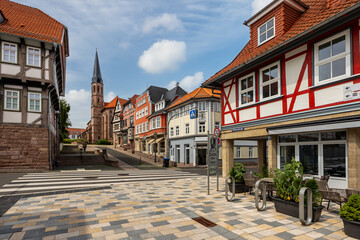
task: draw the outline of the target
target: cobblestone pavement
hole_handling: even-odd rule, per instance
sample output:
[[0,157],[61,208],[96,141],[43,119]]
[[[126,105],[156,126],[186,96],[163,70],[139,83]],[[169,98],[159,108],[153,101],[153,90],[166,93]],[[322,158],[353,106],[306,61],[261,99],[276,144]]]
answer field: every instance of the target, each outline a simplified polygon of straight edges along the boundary
[[[223,191],[215,191],[215,178],[212,179],[212,186],[211,195],[207,195],[206,177],[202,176],[193,178],[164,181],[157,181],[137,182],[121,184],[106,188],[91,191],[29,197],[21,199],[0,218],[0,239],[153,239],[160,240],[183,239],[285,239],[345,239],[342,222],[336,213],[338,207],[333,203],[330,208],[334,212],[323,211],[320,221],[309,226],[302,226],[298,219],[275,212],[272,202],[268,202],[268,210],[261,212],[257,211],[254,206],[254,197],[242,194],[237,194],[235,202],[229,202],[225,200]],[[206,227],[192,219],[198,217],[204,217],[217,225],[212,227]],[[220,181],[220,189],[224,188],[223,181]]]

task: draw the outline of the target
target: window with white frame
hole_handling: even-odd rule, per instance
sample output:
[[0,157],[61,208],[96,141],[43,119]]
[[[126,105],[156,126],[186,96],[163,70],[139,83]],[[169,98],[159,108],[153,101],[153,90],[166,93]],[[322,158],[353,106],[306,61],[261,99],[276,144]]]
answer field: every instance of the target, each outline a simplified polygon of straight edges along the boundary
[[207,102],[199,102],[198,105],[198,110],[201,111],[206,111],[206,108]]
[[189,134],[189,124],[185,124],[185,134]]
[[39,67],[41,66],[41,60],[40,62],[41,56],[41,50],[38,48],[31,47],[27,47],[27,65],[29,65]]
[[350,30],[346,30],[331,37],[326,39],[319,42],[314,45],[314,53],[315,57],[314,61],[315,75],[315,84],[321,84],[341,79],[345,76],[350,76],[351,72],[351,64],[350,41]]
[[157,117],[156,118],[156,128],[160,128],[161,126],[161,117],[159,116]]
[[145,110],[145,116],[149,115],[148,114],[148,107],[146,107]]
[[145,129],[145,123],[143,123],[142,126],[143,132],[147,131]]
[[236,157],[239,158],[241,157],[241,148],[242,147],[238,146],[236,148]]
[[174,136],[174,130],[172,126],[170,129],[170,136]]
[[263,24],[259,27],[258,28],[258,45],[260,45],[267,41],[271,39],[275,36],[275,19],[273,16],[273,18],[269,20]]
[[115,124],[114,127],[114,131],[119,131],[120,127],[120,125],[119,124]]
[[41,112],[41,93],[28,92],[28,111],[39,112]]
[[254,75],[253,73],[241,78],[239,78],[239,97],[240,95],[239,102],[239,106],[247,104],[252,103],[255,101],[255,92]]
[[261,100],[265,100],[272,97],[279,96],[280,94],[280,63],[278,62],[261,69],[260,72],[260,90]]
[[179,136],[179,126],[176,126],[176,136]]
[[7,62],[13,63],[17,63],[17,44],[7,43],[9,42],[3,42],[2,45],[2,61]]
[[140,124],[139,127],[139,133],[143,132],[142,131],[142,124]]
[[199,122],[199,133],[205,133],[205,122]]
[[4,109],[7,110],[19,110],[19,105],[20,93],[19,91],[11,90],[5,90],[5,104]]
[[146,129],[147,132],[149,129],[149,123],[147,122],[145,123]]

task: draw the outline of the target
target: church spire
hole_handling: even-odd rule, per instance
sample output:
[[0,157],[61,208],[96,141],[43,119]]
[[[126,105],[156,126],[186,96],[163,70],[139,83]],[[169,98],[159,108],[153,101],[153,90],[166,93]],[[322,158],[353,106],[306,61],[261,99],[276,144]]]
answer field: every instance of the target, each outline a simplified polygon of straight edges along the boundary
[[96,54],[95,56],[94,67],[92,80],[93,84],[95,82],[99,83],[103,83],[102,77],[101,75],[100,66],[98,58],[97,48],[96,50]]

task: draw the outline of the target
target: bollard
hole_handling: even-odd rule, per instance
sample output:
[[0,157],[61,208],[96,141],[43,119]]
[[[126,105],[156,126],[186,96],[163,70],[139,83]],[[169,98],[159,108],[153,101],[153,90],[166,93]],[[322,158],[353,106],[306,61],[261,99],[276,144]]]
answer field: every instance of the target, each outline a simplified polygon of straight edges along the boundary
[[[302,224],[307,226],[311,224],[312,220],[312,214],[313,216],[312,207],[312,193],[311,189],[306,187],[302,187],[299,193],[299,219]],[[308,192],[307,199],[307,218],[305,221],[304,203],[304,199],[306,191]]]
[[[235,178],[231,176],[228,176],[225,180],[225,197],[227,200],[228,201],[233,201],[235,198]],[[232,186],[232,196],[229,200],[228,193],[229,189],[228,185],[228,181],[230,177],[231,178]]]
[[262,190],[262,196],[263,202],[261,207],[259,207],[260,200],[259,197],[259,191],[258,193],[260,183],[263,181],[261,179],[256,182],[254,191],[255,193],[255,205],[259,212],[260,211],[264,211],[266,207],[266,183],[263,184],[264,188]]

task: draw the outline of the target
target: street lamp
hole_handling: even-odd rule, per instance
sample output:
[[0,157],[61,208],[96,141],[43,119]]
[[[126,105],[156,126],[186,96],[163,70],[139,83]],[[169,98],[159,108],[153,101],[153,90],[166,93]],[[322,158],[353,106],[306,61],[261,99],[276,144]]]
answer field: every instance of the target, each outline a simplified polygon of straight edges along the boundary
[[156,160],[157,146],[157,142],[156,144],[157,136],[157,132],[154,133],[155,143],[155,157],[154,161],[156,164]]

